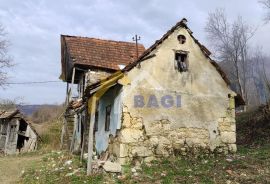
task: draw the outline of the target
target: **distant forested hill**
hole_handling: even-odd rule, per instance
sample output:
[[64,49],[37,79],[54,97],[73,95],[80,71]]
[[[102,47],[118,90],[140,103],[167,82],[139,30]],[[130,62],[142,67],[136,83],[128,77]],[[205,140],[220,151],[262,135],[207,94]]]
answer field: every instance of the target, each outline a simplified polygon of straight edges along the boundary
[[42,105],[19,105],[17,106],[20,111],[25,115],[29,116],[33,115],[33,113],[42,108],[54,108],[58,107],[58,105],[54,105],[44,104]]

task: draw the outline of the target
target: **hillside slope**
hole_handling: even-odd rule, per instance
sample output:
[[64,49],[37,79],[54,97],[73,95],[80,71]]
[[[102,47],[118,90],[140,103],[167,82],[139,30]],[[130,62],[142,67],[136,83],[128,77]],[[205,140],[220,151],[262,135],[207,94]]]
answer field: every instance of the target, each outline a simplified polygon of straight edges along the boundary
[[257,108],[255,108],[247,112],[242,113],[238,115],[237,116],[236,120],[237,124],[237,144],[239,145],[252,146],[258,146],[268,144],[270,144],[270,109],[269,105],[265,105],[267,106],[261,106]]

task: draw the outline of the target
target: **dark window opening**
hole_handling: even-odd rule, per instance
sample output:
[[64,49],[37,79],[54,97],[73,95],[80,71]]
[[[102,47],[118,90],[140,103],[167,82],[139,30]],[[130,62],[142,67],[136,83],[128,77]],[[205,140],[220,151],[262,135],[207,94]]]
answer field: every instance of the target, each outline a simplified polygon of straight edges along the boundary
[[98,127],[99,113],[99,101],[97,101],[96,104],[95,118],[94,127],[94,131],[98,131]]
[[188,57],[187,52],[180,51],[182,52],[176,52],[175,55],[176,66],[177,70],[181,72],[185,72],[188,71]]
[[110,119],[111,109],[111,105],[110,105],[106,107],[106,111],[105,122],[105,131],[109,131],[110,129]]
[[17,141],[17,150],[18,148],[20,152],[21,150],[24,146],[25,141],[27,141],[30,139],[27,137],[25,137],[25,134],[27,130],[28,125],[22,118],[19,123],[19,127]]
[[84,94],[85,86],[85,75],[83,75],[82,86],[82,96]]
[[84,137],[84,130],[85,130],[84,126],[84,122],[87,122],[86,116],[83,116],[83,121],[81,121],[81,138],[82,142],[81,140],[81,145],[80,145],[82,149],[83,147],[83,143],[84,141],[82,140],[86,139]]
[[18,135],[17,144],[17,149],[19,149],[19,153],[24,146],[25,141],[28,141],[29,139],[30,138],[20,135]]
[[77,116],[77,121],[76,119],[77,123],[77,131],[79,134],[80,130],[81,116],[79,113]]
[[183,35],[178,35],[178,37],[177,38],[180,44],[184,44],[186,41],[186,37]]
[[99,112],[100,111],[96,110],[95,115],[95,120],[94,124],[95,122],[94,127],[94,131],[98,131],[98,122],[99,116]]
[[26,132],[28,124],[23,120],[20,120],[19,129],[19,131],[24,132]]

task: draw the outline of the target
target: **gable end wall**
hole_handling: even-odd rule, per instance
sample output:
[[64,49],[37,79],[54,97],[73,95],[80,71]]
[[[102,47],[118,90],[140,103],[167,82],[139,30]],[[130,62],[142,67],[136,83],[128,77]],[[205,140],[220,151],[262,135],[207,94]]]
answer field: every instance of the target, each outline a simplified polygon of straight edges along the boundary
[[[112,152],[117,156],[120,163],[124,163],[133,158],[138,157],[146,161],[162,156],[167,156],[178,153],[185,154],[190,151],[197,151],[201,149],[207,152],[211,151],[224,152],[235,152],[236,148],[234,99],[235,93],[229,89],[227,85],[218,72],[184,28],[178,28],[160,45],[149,55],[154,54],[156,56],[142,62],[140,67],[136,67],[127,73],[131,81],[131,85],[123,86],[123,108],[122,125],[117,137],[111,147]],[[189,51],[189,71],[181,73],[175,69],[174,54],[175,50]],[[186,43],[182,45],[178,43],[177,38],[178,34],[183,34],[187,39]],[[169,109],[164,102],[164,96],[170,96]],[[136,102],[135,98],[141,98],[140,105],[144,104],[143,107],[135,107]]]

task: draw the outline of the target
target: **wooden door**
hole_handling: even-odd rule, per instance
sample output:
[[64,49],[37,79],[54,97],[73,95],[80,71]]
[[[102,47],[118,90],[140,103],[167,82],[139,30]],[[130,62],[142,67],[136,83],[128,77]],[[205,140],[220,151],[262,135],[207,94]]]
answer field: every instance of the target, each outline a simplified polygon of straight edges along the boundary
[[7,136],[8,123],[6,123],[2,122],[1,124],[0,122],[0,150],[5,150],[5,148]]

